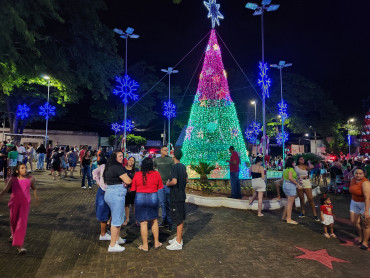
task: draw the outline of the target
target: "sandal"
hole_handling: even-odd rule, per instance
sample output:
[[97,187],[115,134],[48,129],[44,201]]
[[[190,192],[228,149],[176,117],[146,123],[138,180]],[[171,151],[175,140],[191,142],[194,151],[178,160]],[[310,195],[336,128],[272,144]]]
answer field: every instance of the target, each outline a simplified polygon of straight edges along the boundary
[[293,220],[291,221],[287,222],[289,221],[285,222],[288,224],[296,225],[299,223]]
[[360,249],[364,250],[368,250],[368,246],[366,246],[362,244],[361,243]]
[[13,236],[10,236],[8,240],[9,243],[10,241],[10,244],[13,240]]
[[17,248],[19,256],[20,255],[21,255],[25,254],[27,250],[24,248]]
[[159,246],[153,248],[156,250],[160,249],[163,245],[164,244],[160,243]]
[[328,233],[324,233],[324,235],[326,238],[330,238],[330,235]]
[[144,249],[142,245],[141,244],[138,248],[139,250],[147,253],[148,252],[150,251],[148,249]]
[[333,233],[329,235],[332,236],[330,237],[336,238],[336,235]]

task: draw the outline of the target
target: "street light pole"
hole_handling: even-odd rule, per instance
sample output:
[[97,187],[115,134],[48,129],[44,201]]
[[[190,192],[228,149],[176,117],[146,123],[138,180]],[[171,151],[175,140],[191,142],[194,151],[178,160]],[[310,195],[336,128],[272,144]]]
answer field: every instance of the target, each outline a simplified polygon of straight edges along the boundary
[[[169,90],[169,94],[168,101],[170,102],[171,93],[170,86],[171,78],[171,74],[180,72],[178,70],[174,70],[173,67],[168,67],[168,69],[161,69],[161,71],[167,73],[169,77],[169,86],[168,84]],[[171,117],[168,117],[168,138],[167,143],[169,152],[169,154],[171,149],[170,136],[170,125]]]
[[[262,65],[264,65],[265,58],[264,55],[264,24],[263,15],[266,10],[268,12],[275,11],[278,9],[280,5],[278,4],[270,4],[272,0],[262,0],[261,5],[262,6],[258,6],[258,4],[248,2],[245,7],[254,11],[253,15],[258,16],[256,15],[261,15],[261,31],[262,51]],[[266,148],[266,115],[265,98],[265,94],[263,94],[262,103],[263,126],[263,164],[265,164]]]
[[[279,69],[280,73],[280,77],[281,93],[281,103],[283,103],[283,93],[282,76],[282,69],[288,67],[292,66],[292,63],[290,63],[286,64],[285,61],[280,61],[278,65],[276,64],[269,65],[271,66],[271,67]],[[283,149],[283,161],[285,161],[285,140],[283,135],[282,145]],[[286,116],[287,115],[281,115],[282,123],[282,134],[284,134],[284,124]]]
[[[134,30],[133,28],[129,27],[128,27],[125,32],[123,30],[116,28],[114,28],[114,32],[120,35],[121,38],[125,39],[125,75],[128,75],[127,65],[128,49],[128,39],[131,38],[138,39],[140,36],[136,34],[133,34]],[[127,153],[126,146],[126,136],[127,130],[126,132],[127,126],[127,102],[125,102],[124,107],[124,134],[123,138],[124,142],[124,158],[126,158],[126,151]]]
[[251,101],[251,104],[254,105],[255,115],[255,123],[256,121],[256,101]]
[[[45,79],[48,81],[48,87],[47,102],[49,106],[49,102],[50,88],[50,77],[45,75],[44,78]],[[45,140],[45,147],[49,146],[48,145],[47,143],[48,141],[47,137],[48,135],[48,118],[50,117],[46,117],[46,125]]]

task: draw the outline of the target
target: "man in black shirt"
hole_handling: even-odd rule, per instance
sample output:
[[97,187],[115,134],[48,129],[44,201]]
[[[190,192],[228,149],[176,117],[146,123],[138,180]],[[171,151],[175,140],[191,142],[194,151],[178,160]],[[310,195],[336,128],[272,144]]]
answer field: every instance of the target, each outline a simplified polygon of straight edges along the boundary
[[5,181],[7,178],[7,159],[8,155],[7,148],[7,143],[8,142],[4,141],[1,143],[0,150],[0,172],[3,172],[3,180]]
[[170,245],[165,248],[171,250],[182,250],[183,242],[182,238],[184,219],[185,221],[185,200],[186,198],[185,189],[188,178],[185,165],[183,165],[180,161],[182,157],[182,150],[175,150],[173,159],[175,164],[174,166],[173,164],[170,179],[166,184],[170,189],[170,207],[171,213],[172,223],[177,225],[177,233],[176,238],[169,241]]

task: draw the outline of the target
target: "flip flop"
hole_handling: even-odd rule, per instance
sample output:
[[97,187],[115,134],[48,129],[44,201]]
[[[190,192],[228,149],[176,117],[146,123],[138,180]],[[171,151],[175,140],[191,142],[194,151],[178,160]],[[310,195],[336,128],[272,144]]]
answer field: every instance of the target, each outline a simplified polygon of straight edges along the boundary
[[288,221],[286,222],[287,224],[296,225],[299,223],[293,220],[289,222]]
[[160,245],[154,248],[156,250],[160,249],[163,245],[161,242]]
[[360,249],[364,250],[368,250],[368,246],[366,246],[362,244],[360,247]]
[[138,248],[139,250],[147,253],[148,251],[149,253],[149,250],[143,249],[143,247],[141,244]]

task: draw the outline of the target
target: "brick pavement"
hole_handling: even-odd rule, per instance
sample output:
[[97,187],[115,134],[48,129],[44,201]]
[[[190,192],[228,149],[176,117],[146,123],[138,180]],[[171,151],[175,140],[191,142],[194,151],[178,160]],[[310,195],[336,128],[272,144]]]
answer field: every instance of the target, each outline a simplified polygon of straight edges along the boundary
[[[28,253],[20,257],[7,241],[9,233],[7,201],[9,196],[4,196],[0,201],[0,277],[353,277],[369,277],[364,273],[370,273],[370,253],[353,246],[343,246],[339,240],[323,238],[321,225],[310,218],[303,219],[298,226],[289,225],[281,221],[279,211],[265,212],[265,217],[258,218],[255,212],[221,208],[208,208],[187,204],[187,217],[184,239],[184,250],[177,252],[171,252],[163,248],[157,251],[152,248],[149,253],[140,252],[137,248],[141,241],[139,229],[132,224],[120,233],[127,238],[126,250],[122,253],[107,254],[108,242],[98,242],[99,224],[95,219],[94,205],[96,188],[90,191],[80,189],[79,180],[52,181],[45,171],[33,174],[37,181],[38,192],[41,201],[39,207],[32,204],[25,243]],[[335,223],[335,230],[338,236],[346,238],[353,237],[353,228],[347,224],[350,197],[348,196],[333,196],[334,210],[341,223]],[[333,270],[315,261],[294,258],[304,253],[295,247],[312,250],[327,249],[329,255],[351,262],[349,263],[333,263]],[[160,230],[160,240],[163,242],[173,237],[168,231]],[[298,219],[296,211],[293,218]]]

